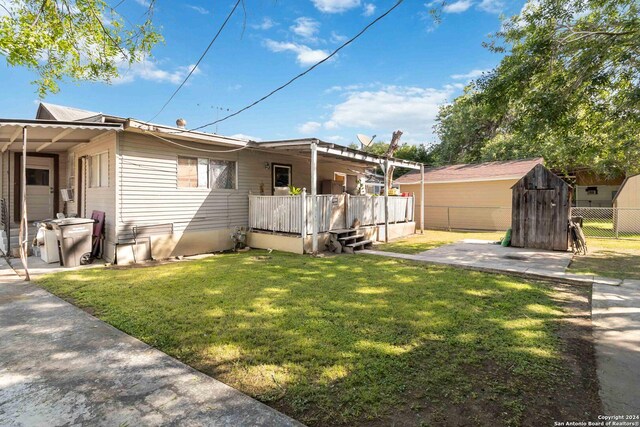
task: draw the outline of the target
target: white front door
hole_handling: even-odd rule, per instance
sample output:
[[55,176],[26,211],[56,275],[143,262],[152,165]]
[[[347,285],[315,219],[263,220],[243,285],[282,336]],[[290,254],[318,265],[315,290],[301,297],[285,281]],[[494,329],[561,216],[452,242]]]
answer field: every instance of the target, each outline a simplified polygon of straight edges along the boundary
[[54,198],[53,177],[53,159],[44,157],[31,157],[27,156],[26,171],[27,214],[30,222],[33,220],[39,220],[52,218],[54,214],[54,209],[53,202]]

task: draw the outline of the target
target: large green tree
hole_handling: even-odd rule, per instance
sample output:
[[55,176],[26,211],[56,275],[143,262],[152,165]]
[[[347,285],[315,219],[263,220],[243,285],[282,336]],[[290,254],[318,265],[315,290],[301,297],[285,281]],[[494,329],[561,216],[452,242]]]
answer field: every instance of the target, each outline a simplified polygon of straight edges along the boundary
[[505,22],[503,28],[487,45],[491,50],[507,53],[496,69],[469,85],[462,96],[441,109],[436,126],[441,142],[434,150],[434,155],[439,163],[510,159],[543,155],[551,167],[565,170],[588,165],[605,174],[630,173],[640,172],[640,2],[636,0],[540,0],[529,2],[520,14]]
[[5,56],[8,65],[25,67],[34,71],[38,76],[35,82],[40,97],[59,91],[58,83],[64,79],[109,81],[118,76],[119,67],[141,61],[150,54],[151,48],[162,39],[152,24],[154,0],[150,1],[146,12],[139,23],[134,23],[117,11],[123,0],[112,6],[104,0],[20,0],[7,2],[0,0],[0,54]]

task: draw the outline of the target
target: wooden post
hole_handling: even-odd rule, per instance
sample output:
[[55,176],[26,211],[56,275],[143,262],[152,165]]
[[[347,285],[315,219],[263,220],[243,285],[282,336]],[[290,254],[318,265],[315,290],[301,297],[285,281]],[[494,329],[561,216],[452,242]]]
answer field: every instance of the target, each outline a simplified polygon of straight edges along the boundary
[[314,140],[311,144],[311,174],[312,216],[312,253],[315,255],[318,251],[318,224],[317,201],[317,147],[318,141]]
[[385,181],[384,192],[384,210],[385,232],[385,243],[388,242],[389,230],[388,231],[389,225],[389,208],[388,204],[389,200],[389,186],[392,184],[388,177],[389,173],[389,163],[388,159],[384,159],[384,177]]
[[425,209],[425,177],[424,164],[421,164],[420,167],[421,178],[420,193],[420,197],[421,202],[420,209],[420,228],[421,234],[424,234]]
[[[301,235],[304,240],[307,234],[307,193],[306,188],[303,188],[301,195]],[[304,241],[303,244],[304,246]]]
[[350,195],[346,192],[345,197],[344,215],[345,217],[345,229],[350,228],[353,222],[349,223],[350,203]]
[[30,278],[28,267],[28,224],[26,195],[26,173],[27,151],[27,128],[26,125],[23,129],[22,166],[21,177],[21,187],[22,209],[22,217],[20,223],[19,237],[20,247],[20,256],[25,272],[25,280],[29,282]]

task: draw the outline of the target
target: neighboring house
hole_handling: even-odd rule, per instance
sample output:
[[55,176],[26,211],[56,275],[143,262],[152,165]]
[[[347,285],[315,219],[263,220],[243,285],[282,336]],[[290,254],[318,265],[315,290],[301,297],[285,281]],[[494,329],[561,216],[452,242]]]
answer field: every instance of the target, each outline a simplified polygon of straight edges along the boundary
[[[537,165],[544,162],[542,158],[520,160],[490,162],[479,164],[463,164],[425,169],[425,221],[424,228],[486,230],[505,230],[510,227],[511,221],[512,194],[511,187],[515,184]],[[411,172],[395,180],[402,192],[415,193],[418,206],[422,203],[420,199],[420,173]]]
[[570,180],[574,183],[574,206],[580,207],[612,208],[614,200],[625,177],[619,177],[609,178],[594,173],[586,167],[585,169],[573,171],[567,176],[563,176],[563,178]]
[[[26,168],[27,210],[29,221],[51,218],[58,212],[87,218],[94,210],[106,212],[104,257],[108,261],[129,259],[135,251],[137,257],[163,258],[229,249],[233,244],[231,236],[236,227],[259,229],[270,233],[250,233],[249,244],[253,246],[292,249],[297,252],[314,250],[313,241],[322,243],[328,227],[347,228],[356,213],[346,211],[346,194],[309,198],[275,197],[289,185],[306,189],[308,195],[312,193],[312,176],[317,184],[317,193],[355,193],[359,180],[367,170],[384,162],[380,157],[313,139],[263,142],[248,141],[55,105],[41,103],[35,120],[0,119],[1,198],[6,215],[3,219],[4,232],[9,235],[4,246],[17,247],[17,224],[21,215],[20,199],[23,132],[26,128],[27,153]],[[393,224],[392,236],[415,231],[412,199],[403,202],[406,206],[404,218],[395,213]],[[390,159],[393,166],[420,169],[417,163]],[[374,214],[370,234],[379,233],[382,219]],[[296,241],[280,242],[277,232]],[[263,211],[268,205],[269,221]],[[63,194],[71,196],[65,202]]]
[[617,233],[627,233],[640,234],[640,173],[626,178],[615,197],[613,207],[617,208],[614,214],[615,225],[614,228]]

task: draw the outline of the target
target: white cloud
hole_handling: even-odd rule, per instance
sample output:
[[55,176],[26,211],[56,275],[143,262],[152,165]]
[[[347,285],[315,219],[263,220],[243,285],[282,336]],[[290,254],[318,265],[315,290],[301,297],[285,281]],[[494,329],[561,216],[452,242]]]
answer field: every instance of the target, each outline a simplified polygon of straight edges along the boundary
[[206,15],[210,13],[209,10],[206,9],[202,7],[193,5],[185,5],[189,8],[199,13],[199,14]]
[[268,17],[264,17],[262,21],[258,24],[253,24],[252,23],[251,28],[258,30],[262,30],[265,31],[270,29],[277,25],[277,23],[270,18]]
[[318,49],[312,49],[307,46],[290,42],[280,42],[268,39],[265,42],[265,46],[273,52],[287,52],[287,51],[295,53],[298,64],[304,66],[313,64],[326,58],[329,54],[328,52]]
[[227,88],[227,90],[231,91],[235,91],[240,90],[243,86],[240,84],[232,84],[234,85],[229,85]]
[[326,136],[321,139],[323,140],[334,143],[341,144],[339,143],[344,143],[348,141],[348,139],[342,136],[338,135],[332,135],[330,136]]
[[371,3],[366,3],[365,5],[364,3],[364,8],[363,15],[369,17],[367,16],[371,16],[375,13],[376,9],[376,5]]
[[229,137],[245,141],[254,141],[258,142],[263,140],[262,139],[257,137],[240,133],[235,134],[229,136]]
[[[124,64],[120,67],[120,76],[112,81],[113,84],[120,84],[129,83],[139,79],[161,83],[165,83],[180,84],[195,65],[183,66],[178,66],[172,71],[168,71],[160,68],[157,63],[148,59],[144,59],[143,61],[133,64],[127,69]],[[201,74],[200,68],[196,68],[192,75],[196,75]]]
[[461,13],[467,11],[473,4],[473,0],[459,0],[452,3],[446,4],[443,8],[443,12],[448,13]]
[[307,135],[312,135],[314,134],[321,129],[322,125],[321,123],[313,121],[309,121],[299,126],[298,126],[297,130],[302,134]]
[[381,134],[385,132],[390,134],[393,130],[400,129],[407,135],[411,135],[415,143],[419,140],[424,140],[432,135],[432,128],[440,106],[450,101],[451,97],[457,92],[458,88],[453,85],[447,85],[440,89],[405,86],[386,86],[374,91],[356,91],[347,93],[345,101],[334,106],[329,119],[323,124],[324,128],[332,130],[344,128],[351,128],[355,130],[373,130]]
[[361,6],[361,0],[312,0],[315,7],[322,12],[327,13],[341,13],[346,11]]
[[330,37],[330,41],[335,44],[344,43],[347,39],[348,41],[348,37],[345,36],[338,33],[334,31],[332,31]]
[[136,3],[140,5],[145,7],[149,7],[150,6],[150,2],[147,0],[135,0],[135,4]]
[[502,13],[505,7],[505,2],[502,0],[482,0],[478,5],[478,9],[489,13],[493,13],[498,14]]
[[316,36],[319,32],[320,24],[319,22],[311,18],[305,17],[300,17],[294,20],[295,24],[290,27],[291,31],[292,31],[297,35],[307,40],[316,41]]
[[487,69],[474,69],[469,72],[464,74],[455,74],[450,76],[452,79],[457,80],[464,80],[468,81],[473,80],[480,77],[485,73],[487,73],[491,70]]

